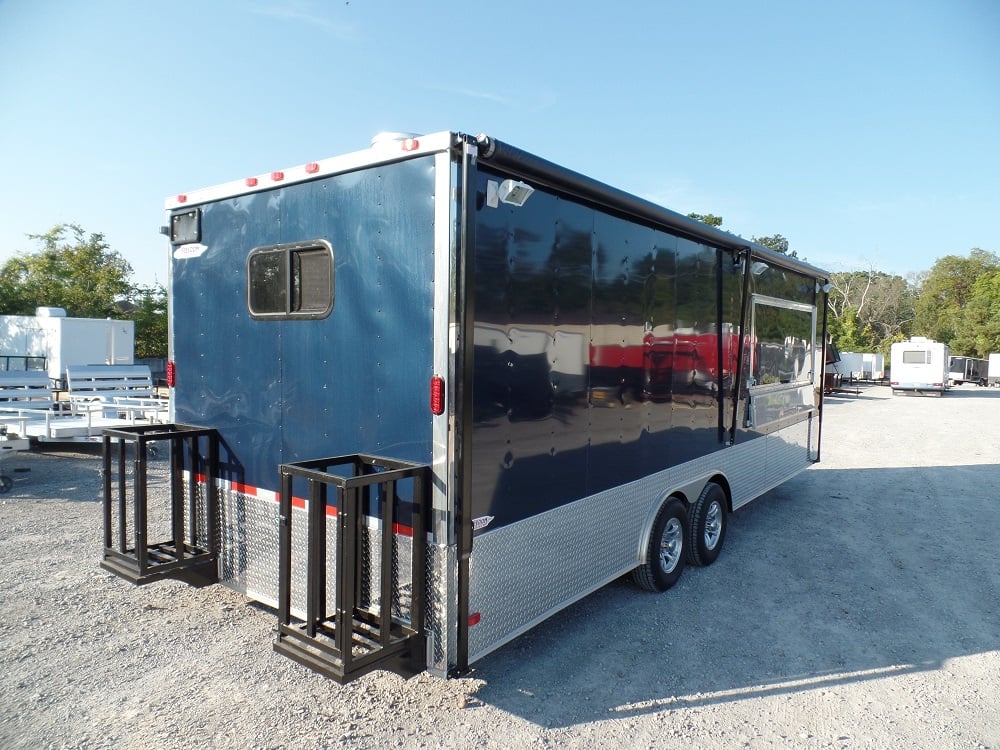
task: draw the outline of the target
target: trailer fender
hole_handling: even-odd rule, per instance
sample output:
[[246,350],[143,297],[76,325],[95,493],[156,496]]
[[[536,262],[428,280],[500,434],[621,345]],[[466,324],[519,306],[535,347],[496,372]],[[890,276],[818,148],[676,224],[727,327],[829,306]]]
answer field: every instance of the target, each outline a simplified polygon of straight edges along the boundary
[[725,474],[719,470],[705,474],[693,481],[676,488],[672,494],[676,494],[681,497],[690,509],[701,495],[709,482],[713,482],[721,487],[726,494],[727,512],[732,512],[732,505],[730,484]]
[[688,500],[684,495],[676,491],[666,495],[663,499],[658,502],[653,502],[650,506],[649,511],[643,525],[638,547],[636,551],[636,565],[644,565],[647,561],[650,539],[653,529],[654,524],[661,508],[672,500],[678,500],[688,507]]
[[686,504],[682,498],[672,495],[658,505],[649,531],[646,535],[647,543],[642,556],[642,561],[632,572],[632,580],[643,589],[655,592],[662,592],[670,588],[680,577],[686,564],[685,550],[688,524]]

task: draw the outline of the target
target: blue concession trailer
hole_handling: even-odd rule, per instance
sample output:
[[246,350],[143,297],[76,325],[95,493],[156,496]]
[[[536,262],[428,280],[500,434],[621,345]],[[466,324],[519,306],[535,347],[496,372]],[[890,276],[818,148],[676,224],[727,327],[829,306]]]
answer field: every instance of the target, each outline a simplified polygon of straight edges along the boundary
[[[169,577],[222,583],[278,610],[276,650],[342,683],[374,669],[454,675],[554,613],[625,573],[646,589],[661,591],[674,584],[686,564],[712,564],[724,544],[729,514],[819,460],[827,273],[659,206],[491,138],[447,132],[375,139],[370,149],[172,197],[168,201],[171,424],[109,431],[105,440],[105,568],[138,584]],[[150,482],[149,471],[166,461],[170,486]],[[157,511],[170,516],[162,539],[149,530]]]

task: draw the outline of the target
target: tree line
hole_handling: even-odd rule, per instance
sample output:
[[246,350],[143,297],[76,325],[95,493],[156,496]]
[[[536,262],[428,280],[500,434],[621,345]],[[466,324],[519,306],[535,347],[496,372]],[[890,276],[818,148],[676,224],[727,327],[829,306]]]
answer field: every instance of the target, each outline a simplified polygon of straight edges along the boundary
[[917,335],[947,343],[954,355],[985,358],[991,353],[1000,352],[1000,257],[995,253],[974,247],[967,256],[949,255],[939,258],[930,270],[907,278],[878,271],[874,267],[857,271],[833,273],[831,277],[832,288],[829,297],[828,325],[834,342],[841,351],[888,352],[892,343]]
[[[947,255],[938,259],[930,270],[906,278],[870,268],[832,274],[828,305],[828,329],[838,350],[889,353],[891,344],[917,334],[949,344],[954,355],[981,357],[1000,350],[1000,255],[974,247],[967,256]],[[167,357],[167,296],[163,285],[133,285],[131,264],[109,246],[102,233],[87,233],[77,224],[60,224],[44,234],[28,236],[40,246],[36,252],[16,254],[0,267],[0,314],[33,315],[38,306],[62,307],[73,317],[130,319],[135,322],[136,357]],[[778,252],[799,257],[781,234],[750,239]],[[693,218],[721,228],[722,218],[712,214],[688,214]]]

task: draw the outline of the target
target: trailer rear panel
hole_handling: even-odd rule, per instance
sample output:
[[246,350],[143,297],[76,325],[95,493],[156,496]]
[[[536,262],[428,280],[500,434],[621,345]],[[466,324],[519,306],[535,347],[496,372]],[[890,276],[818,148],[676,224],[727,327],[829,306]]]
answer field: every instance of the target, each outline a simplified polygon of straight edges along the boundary
[[266,603],[277,603],[277,471],[279,464],[354,453],[370,453],[425,464],[431,461],[431,422],[427,407],[427,386],[433,370],[433,240],[434,168],[431,156],[204,204],[200,209],[200,249],[183,248],[173,253],[171,288],[171,352],[175,368],[174,409],[176,422],[211,426],[219,432],[235,462],[227,471],[222,547],[230,550],[222,580]]

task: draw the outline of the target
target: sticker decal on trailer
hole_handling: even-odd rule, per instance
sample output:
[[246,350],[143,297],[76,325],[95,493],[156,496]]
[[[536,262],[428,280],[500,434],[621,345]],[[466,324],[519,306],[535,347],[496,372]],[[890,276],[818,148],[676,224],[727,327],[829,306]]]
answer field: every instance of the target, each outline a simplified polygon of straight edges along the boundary
[[494,520],[495,516],[490,516],[488,515],[473,519],[473,531],[479,531],[485,528]]
[[176,248],[173,254],[174,259],[181,259],[196,258],[201,256],[208,249],[207,246],[199,243],[192,243],[183,245]]

